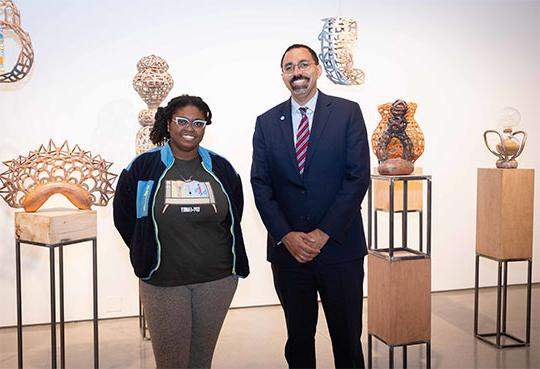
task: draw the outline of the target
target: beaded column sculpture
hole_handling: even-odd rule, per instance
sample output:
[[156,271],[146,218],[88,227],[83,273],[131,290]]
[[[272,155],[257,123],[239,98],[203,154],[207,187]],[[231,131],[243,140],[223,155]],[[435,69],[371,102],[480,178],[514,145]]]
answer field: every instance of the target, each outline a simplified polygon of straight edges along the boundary
[[167,71],[169,67],[166,61],[160,57],[155,55],[151,55],[141,58],[137,64],[138,71],[133,80],[133,86],[142,99],[147,104],[148,108],[141,111],[138,116],[139,123],[142,127],[138,132],[136,138],[136,153],[138,154],[148,150],[154,147],[149,137],[151,131],[155,120],[154,118],[158,107],[168,94],[173,87],[174,83],[172,78]]

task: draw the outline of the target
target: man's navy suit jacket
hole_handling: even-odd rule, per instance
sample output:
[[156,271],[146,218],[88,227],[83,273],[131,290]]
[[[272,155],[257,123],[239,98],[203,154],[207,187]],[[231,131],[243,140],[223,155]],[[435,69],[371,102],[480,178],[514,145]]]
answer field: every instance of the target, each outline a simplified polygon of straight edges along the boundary
[[304,172],[301,177],[297,166],[291,119],[291,99],[287,100],[258,117],[253,140],[253,159],[251,171],[251,182],[257,208],[268,231],[267,248],[267,257],[270,262],[283,265],[297,262],[280,241],[289,231],[309,232],[317,228],[329,235],[330,239],[316,258],[320,263],[340,263],[363,257],[367,252],[361,213],[361,203],[369,186],[370,174],[369,148],[364,120],[359,105],[352,101],[326,95],[319,91],[311,129]]

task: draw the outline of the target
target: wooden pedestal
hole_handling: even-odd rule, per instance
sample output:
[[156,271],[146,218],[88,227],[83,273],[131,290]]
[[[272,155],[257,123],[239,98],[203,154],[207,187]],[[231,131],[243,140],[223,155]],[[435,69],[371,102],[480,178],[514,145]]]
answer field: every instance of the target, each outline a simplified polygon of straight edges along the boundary
[[[17,344],[18,368],[23,368],[23,312],[21,260],[21,244],[33,245],[49,249],[49,269],[51,328],[51,368],[57,368],[57,323],[56,274],[58,269],[59,298],[60,368],[66,368],[65,343],[64,290],[64,281],[63,250],[65,246],[88,241],[92,242],[93,319],[94,345],[94,369],[99,367],[98,305],[97,262],[97,212],[92,210],[62,209],[49,209],[35,212],[15,212],[15,223],[16,284],[17,300]],[[58,263],[56,262],[55,249],[58,249]]]
[[[373,180],[374,204],[374,208],[378,210],[389,211],[390,206],[389,203],[389,181],[383,180]],[[420,180],[416,181],[410,181],[408,184],[408,196],[407,198],[408,202],[407,211],[422,210],[423,206],[423,181]],[[394,211],[403,211],[403,181],[396,181],[394,187]],[[422,168],[415,168],[413,173],[410,175],[422,175]]]
[[17,240],[21,240],[47,244],[54,244],[63,242],[97,237],[97,218],[95,210],[61,209],[47,209],[34,212],[15,212],[15,235]]
[[426,258],[390,260],[378,252],[370,251],[368,257],[368,333],[374,335],[390,346],[396,346],[431,341],[431,258]]
[[500,260],[527,259],[532,258],[533,215],[534,197],[534,169],[516,169],[478,168],[477,204],[476,250],[477,254],[494,258]]

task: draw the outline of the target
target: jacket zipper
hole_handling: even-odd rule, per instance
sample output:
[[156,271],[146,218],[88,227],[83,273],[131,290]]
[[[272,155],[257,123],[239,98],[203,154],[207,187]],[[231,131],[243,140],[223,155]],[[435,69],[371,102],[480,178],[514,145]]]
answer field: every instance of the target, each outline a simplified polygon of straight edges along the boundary
[[155,237],[157,245],[157,253],[158,251],[157,259],[157,263],[155,267],[151,270],[149,274],[144,280],[149,280],[152,276],[155,271],[159,268],[161,261],[161,246],[158,235],[158,226],[157,222],[155,218],[155,211],[154,213],[156,199],[162,180],[167,173],[174,164],[174,160],[168,167],[166,167],[164,171],[158,180],[155,191],[154,196],[152,200],[151,210],[152,216],[152,220],[154,224],[155,230]]
[[231,249],[233,256],[233,267],[232,271],[233,275],[236,275],[236,260],[235,245],[236,239],[235,241],[234,227],[235,221],[230,198],[228,194],[225,190],[224,187],[221,182],[213,172],[207,169],[204,163],[204,161],[201,162],[201,163],[203,167],[217,182],[220,186],[227,199],[229,208],[229,212],[231,215],[231,223],[230,232],[232,236],[232,249]]

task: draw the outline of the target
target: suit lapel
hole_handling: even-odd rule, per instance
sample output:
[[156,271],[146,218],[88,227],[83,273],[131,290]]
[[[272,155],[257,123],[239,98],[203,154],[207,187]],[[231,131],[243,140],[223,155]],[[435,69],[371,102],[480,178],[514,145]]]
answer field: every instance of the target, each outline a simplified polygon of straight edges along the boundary
[[290,99],[282,104],[281,116],[280,114],[278,124],[280,127],[283,142],[285,142],[289,158],[294,170],[300,179],[300,176],[297,165],[296,158],[296,153],[294,143],[294,136],[292,127],[291,106],[291,101]]
[[332,110],[332,103],[328,96],[319,91],[319,95],[317,99],[317,102],[309,140],[308,147],[306,162],[304,171],[304,175],[306,174],[315,154],[316,150],[319,145],[320,140],[327,124]]

